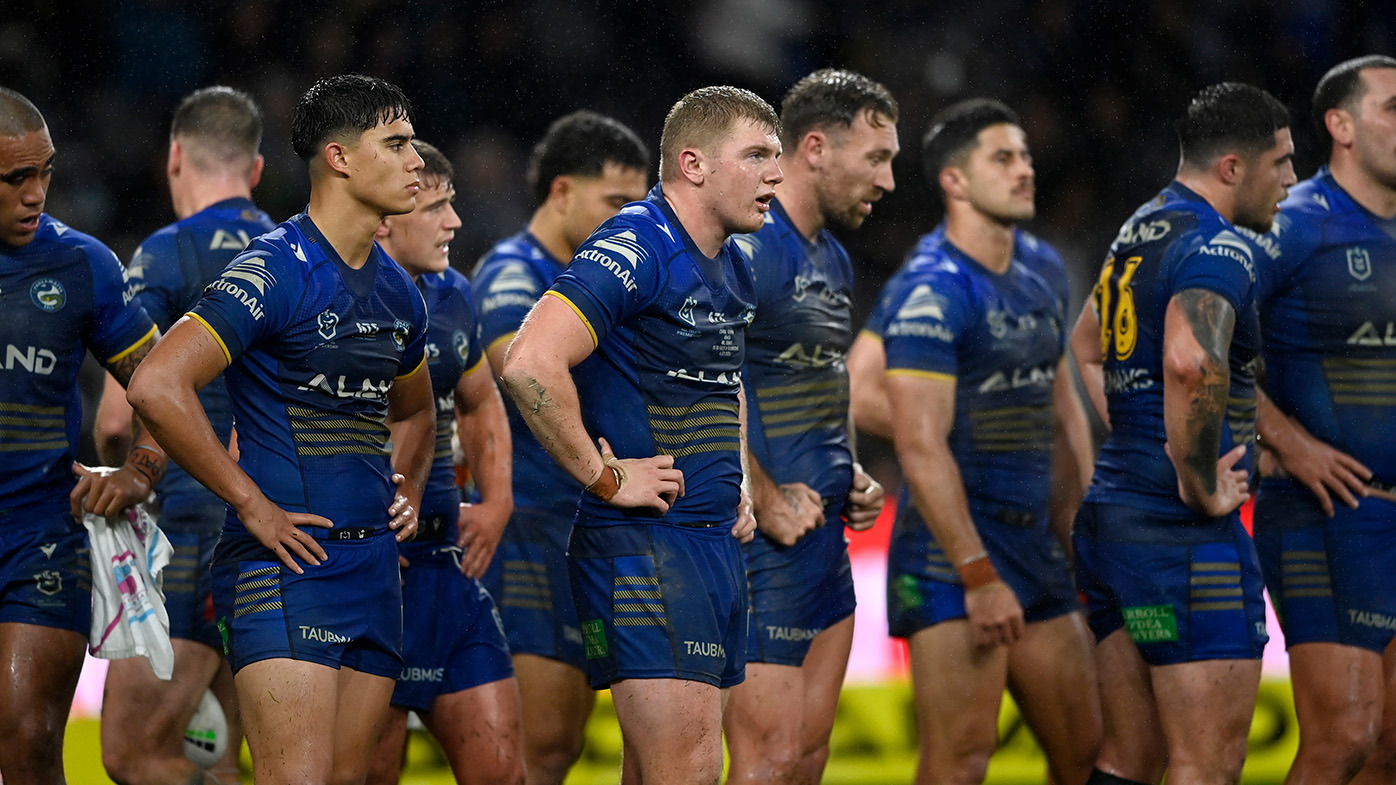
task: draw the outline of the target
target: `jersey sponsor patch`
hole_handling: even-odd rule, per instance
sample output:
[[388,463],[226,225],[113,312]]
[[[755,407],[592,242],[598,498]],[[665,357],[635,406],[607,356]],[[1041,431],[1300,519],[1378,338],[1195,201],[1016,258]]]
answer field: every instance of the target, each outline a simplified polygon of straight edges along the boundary
[[1206,255],[1232,259],[1242,265],[1247,272],[1251,282],[1256,281],[1256,276],[1251,245],[1233,231],[1223,230],[1216,235],[1205,245],[1199,249],[1199,253]]
[[65,287],[58,280],[51,278],[43,278],[34,282],[30,288],[30,297],[34,305],[44,311],[54,313],[62,309],[67,301],[67,293]]
[[1122,612],[1127,630],[1132,640],[1136,643],[1177,642],[1179,638],[1176,615],[1172,605],[1155,605],[1122,607]]
[[598,619],[582,622],[581,629],[586,659],[593,659],[604,658],[608,656],[608,644],[605,633],[603,620]]
[[947,304],[945,298],[935,293],[929,284],[919,284],[913,290],[896,313],[895,318],[899,320],[921,318],[932,318],[942,322],[945,318],[944,311]]

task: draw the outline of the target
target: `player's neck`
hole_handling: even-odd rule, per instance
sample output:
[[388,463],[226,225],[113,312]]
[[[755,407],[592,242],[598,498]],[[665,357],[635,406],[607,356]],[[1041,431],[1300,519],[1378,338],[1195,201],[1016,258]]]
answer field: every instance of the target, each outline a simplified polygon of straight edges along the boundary
[[251,199],[251,189],[245,181],[240,182],[218,179],[205,179],[197,182],[184,184],[172,190],[172,201],[177,217],[183,219],[202,211],[215,204],[230,199],[238,198]]
[[790,221],[805,239],[812,243],[816,241],[820,233],[826,226],[826,220],[820,207],[815,187],[805,170],[796,170],[792,167],[786,174],[786,178],[775,186],[776,196]]
[[682,226],[700,253],[709,258],[715,258],[730,235],[712,211],[708,209],[701,203],[693,189],[678,187],[664,190],[665,198]]
[[552,209],[545,203],[536,210],[527,227],[528,231],[548,253],[565,266],[569,263],[576,249],[568,243],[564,226],[564,218],[558,210]]
[[1329,167],[1334,180],[1360,205],[1380,218],[1389,219],[1396,217],[1396,189],[1379,182],[1368,173],[1353,156],[1335,151]]
[[1235,194],[1232,188],[1206,173],[1180,169],[1174,179],[1201,197],[1218,213],[1230,223],[1235,218]]
[[360,269],[366,264],[374,243],[375,234],[383,217],[371,208],[355,199],[327,188],[312,189],[310,203],[307,212],[315,225],[325,237],[344,263],[351,268]]
[[987,269],[996,274],[1003,274],[1011,268],[1015,239],[1014,226],[991,218],[975,210],[954,210],[946,216],[945,236],[953,245]]

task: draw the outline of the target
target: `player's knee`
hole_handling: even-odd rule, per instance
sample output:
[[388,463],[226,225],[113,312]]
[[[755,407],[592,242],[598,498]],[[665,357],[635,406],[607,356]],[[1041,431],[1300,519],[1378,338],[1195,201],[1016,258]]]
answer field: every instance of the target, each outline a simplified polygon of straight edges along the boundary
[[7,768],[6,775],[14,771],[16,780],[31,779],[35,781],[56,781],[62,770],[62,737],[63,725],[51,722],[44,712],[23,712],[5,724],[5,732],[0,735],[0,748],[4,749]]
[[529,768],[548,775],[542,781],[551,782],[561,782],[565,775],[581,756],[584,744],[584,738],[581,734],[561,733],[534,742],[529,758]]

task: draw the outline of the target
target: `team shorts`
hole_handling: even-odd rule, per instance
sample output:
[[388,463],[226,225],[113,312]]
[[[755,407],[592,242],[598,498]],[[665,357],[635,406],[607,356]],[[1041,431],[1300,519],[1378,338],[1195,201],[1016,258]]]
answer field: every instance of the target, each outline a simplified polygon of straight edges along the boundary
[[1377,498],[1362,499],[1357,510],[1335,502],[1335,517],[1328,519],[1309,490],[1264,482],[1257,498],[1254,517],[1255,541],[1267,585],[1288,646],[1319,641],[1360,647],[1382,654],[1396,633],[1396,569],[1392,569],[1392,554],[1396,553],[1396,503]]
[[1205,660],[1260,658],[1267,640],[1261,572],[1254,544],[1235,513],[1218,518],[1166,519],[1133,507],[1088,502],[1082,505],[1076,520],[1073,537],[1078,585],[1086,600],[1089,624],[1097,640],[1125,628],[1147,664],[1157,666]]
[[0,623],[19,623],[75,631],[86,637],[90,633],[92,585],[88,536],[85,528],[74,520],[69,510],[68,500],[64,498],[61,504],[35,509],[0,512]]
[[568,555],[574,594],[581,623],[589,680],[597,690],[624,679],[672,678],[699,681],[725,688],[743,682],[748,630],[746,584],[741,546],[732,535],[730,524],[701,529],[651,523],[573,527]]
[[403,601],[403,666],[398,677],[391,703],[419,712],[429,712],[438,696],[451,694],[512,677],[514,670],[500,615],[491,597],[479,581],[467,578],[460,573],[458,548],[447,544],[425,559],[414,560],[404,572]]
[[511,652],[542,656],[585,670],[586,659],[567,564],[567,540],[572,528],[573,510],[563,515],[535,508],[516,508],[483,581],[486,588],[497,601]]
[[303,564],[304,574],[296,575],[251,538],[223,539],[216,550],[212,568],[214,609],[226,656],[234,672],[251,663],[278,657],[313,662],[335,668],[346,667],[365,673],[396,679],[403,669],[401,656],[403,605],[399,576],[397,543],[386,528],[379,535],[360,540],[317,540],[329,558],[317,566]]
[[190,640],[221,651],[222,647],[214,615],[212,600],[212,580],[210,565],[227,509],[220,501],[216,506],[163,510],[158,522],[175,550],[170,563],[163,571],[162,584],[172,638]]
[[802,665],[815,635],[853,614],[856,603],[849,556],[840,506],[834,505],[822,526],[811,531],[790,547],[783,547],[758,532],[751,542],[744,545],[750,609],[746,661],[794,666]]
[[[889,631],[893,637],[909,638],[918,631],[948,621],[967,617],[964,601],[965,592],[957,571],[918,516],[899,516],[888,556],[887,594]],[[1071,570],[1059,541],[1045,526],[1021,526],[977,515],[974,522],[989,558],[1001,578],[1014,591],[1027,623],[1043,622],[1081,609],[1072,581]]]

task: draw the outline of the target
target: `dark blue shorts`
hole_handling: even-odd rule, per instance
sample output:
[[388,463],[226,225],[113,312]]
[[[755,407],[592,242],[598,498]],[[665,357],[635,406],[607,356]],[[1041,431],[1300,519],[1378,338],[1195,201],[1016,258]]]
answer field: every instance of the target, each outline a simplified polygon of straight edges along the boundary
[[[918,516],[899,515],[888,556],[887,592],[889,631],[893,637],[908,638],[918,631],[946,621],[965,618],[964,589],[957,572]],[[975,517],[974,524],[996,571],[1017,597],[1028,623],[1043,622],[1081,609],[1072,581],[1071,570],[1059,541],[1045,526],[1018,526],[983,517]]]
[[420,712],[429,712],[438,696],[451,694],[512,677],[514,671],[500,616],[490,595],[478,581],[466,578],[459,570],[459,548],[445,546],[427,558],[414,559],[404,572],[403,601],[403,667],[398,676],[391,703]]
[[[191,640],[221,651],[222,647],[214,615],[212,600],[212,578],[210,567],[214,550],[219,538],[217,528],[210,534],[178,527],[166,529],[162,518],[161,526],[174,549],[171,561],[163,572],[162,583],[172,638]],[[221,525],[223,512],[220,508],[217,521]]]
[[399,579],[397,544],[390,533],[385,532],[365,540],[319,541],[329,558],[319,566],[303,565],[304,573],[299,576],[269,556],[269,552],[250,538],[224,539],[218,546],[212,568],[214,607],[227,658],[234,672],[249,664],[265,659],[289,658],[396,679],[402,668],[402,594]]
[[1260,658],[1267,640],[1261,573],[1254,544],[1236,515],[1207,519],[1161,519],[1145,511],[1119,505],[1085,503],[1078,514],[1073,534],[1078,584],[1087,601],[1088,621],[1097,641],[1122,628],[1127,630],[1146,663],[1156,666],[1204,660]]
[[747,661],[795,666],[802,665],[815,635],[854,613],[856,600],[841,510],[835,507],[822,526],[812,531],[788,548],[779,546],[761,533],[744,546],[749,587],[750,621],[747,643]]
[[90,633],[92,584],[87,531],[70,515],[67,498],[63,498],[61,506],[0,513],[0,623],[18,623],[76,631],[86,636]]
[[585,667],[582,638],[567,567],[567,540],[572,528],[573,509],[564,514],[529,508],[517,508],[506,528],[493,560],[483,580],[485,586],[498,603],[511,651],[554,659],[581,669]]
[[1356,646],[1382,654],[1396,633],[1396,573],[1391,556],[1396,553],[1396,503],[1372,498],[1362,500],[1357,510],[1335,502],[1335,518],[1327,518],[1308,489],[1283,487],[1266,482],[1257,497],[1254,520],[1255,541],[1266,580],[1288,647],[1298,643],[1325,642]]
[[725,688],[743,682],[748,621],[745,573],[740,543],[731,535],[730,526],[695,528],[649,524],[574,526],[568,556],[585,648],[587,670],[591,685],[599,690],[621,679],[671,678],[699,681]]

